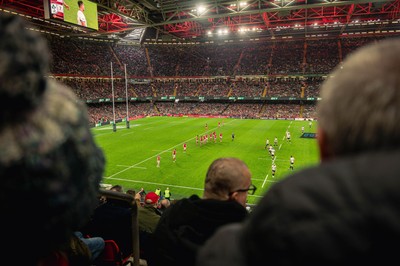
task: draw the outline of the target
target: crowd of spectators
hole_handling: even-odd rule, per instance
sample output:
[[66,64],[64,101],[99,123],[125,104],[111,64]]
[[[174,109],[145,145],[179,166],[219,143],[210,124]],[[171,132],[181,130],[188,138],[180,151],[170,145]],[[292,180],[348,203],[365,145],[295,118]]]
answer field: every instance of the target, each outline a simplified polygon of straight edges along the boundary
[[378,41],[379,37],[368,37],[332,39],[282,40],[265,43],[255,43],[251,45],[244,43],[231,43],[223,45],[202,44],[194,45],[128,45],[63,38],[52,36],[47,36],[52,51],[53,61],[51,70],[53,74],[79,76],[110,76],[112,61],[114,76],[124,77],[124,65],[126,65],[127,75],[133,77],[220,76],[247,75],[277,75],[300,74],[327,74],[347,56],[353,50],[370,42]]
[[287,77],[271,78],[267,81],[259,79],[255,80],[227,81],[208,81],[201,79],[193,81],[184,81],[180,82],[174,81],[153,81],[146,84],[138,84],[130,83],[126,84],[124,79],[102,79],[72,78],[56,77],[56,79],[71,87],[79,97],[86,100],[90,100],[104,98],[113,98],[113,92],[115,99],[121,98],[125,98],[128,93],[128,98],[135,97],[141,97],[188,96],[220,96],[224,97],[233,96],[262,97],[260,96],[275,97],[301,97],[303,87],[305,96],[318,96],[318,90],[319,84],[325,79],[322,77],[313,77],[305,79],[292,76],[294,77]]
[[[397,259],[399,199],[396,163],[399,159],[399,113],[396,109],[399,96],[400,40],[365,47],[352,55],[320,86],[322,76],[294,78],[290,76],[232,82],[228,79],[193,82],[188,92],[195,95],[228,96],[243,92],[251,96],[264,95],[296,96],[319,95],[318,87],[322,87],[322,99],[318,104],[318,149],[322,163],[291,175],[272,185],[252,211],[246,207],[248,195],[254,195],[257,188],[252,183],[252,174],[245,162],[237,158],[216,158],[205,173],[202,198],[195,194],[172,202],[169,187],[164,190],[163,204],[160,188],[146,193],[142,187],[137,194],[134,189],[125,190],[119,185],[113,185],[106,197],[98,194],[106,162],[102,150],[96,145],[88,125],[87,107],[76,97],[103,97],[103,101],[89,105],[90,119],[102,122],[127,116],[148,115],[217,115],[245,118],[292,119],[300,116],[315,117],[315,105],[307,100],[274,99],[255,101],[237,99],[187,102],[147,101],[110,103],[110,97],[122,97],[127,84],[117,77],[110,96],[108,77],[55,77],[69,86],[65,86],[48,75],[49,59],[45,42],[18,16],[6,14],[0,17],[1,56],[4,60],[0,73],[0,80],[7,81],[0,87],[3,103],[0,119],[3,130],[0,136],[3,150],[0,162],[1,176],[4,183],[2,207],[6,231],[2,232],[6,243],[3,254],[15,259],[23,252],[24,262],[29,265],[99,265],[96,260],[101,257],[106,239],[116,241],[121,256],[136,260],[145,256],[150,266],[169,265],[181,266],[210,265],[255,265],[266,258],[278,265],[330,265],[355,264],[376,265]],[[85,54],[86,58],[75,64],[79,67],[93,67],[93,73],[104,74],[103,63],[115,61],[120,73],[122,62],[113,46],[98,63],[93,61],[100,53],[91,51],[91,47],[69,40],[70,51]],[[144,95],[180,95],[180,89],[187,83],[152,81],[141,83],[139,92]],[[249,61],[244,49],[235,48],[232,53],[234,60],[220,58],[219,71],[242,71],[241,62]],[[301,47],[297,41],[293,47],[296,56],[286,55],[287,62],[273,63],[280,48],[273,45],[268,67],[281,66],[290,71],[296,69]],[[313,48],[308,51],[326,59],[314,61],[313,71],[323,72],[334,65],[335,56]],[[75,235],[88,246],[87,261],[80,263],[73,257],[79,248],[69,243],[71,235]],[[170,58],[171,54],[151,54],[145,51],[151,78],[160,69],[151,67],[150,57]],[[173,72],[177,75],[191,69],[182,67],[186,62],[182,56],[174,62]],[[72,75],[85,73],[66,65],[52,67]],[[95,253],[85,240],[102,240],[102,248]],[[305,52],[309,45],[304,42],[303,71],[309,66]],[[140,257],[135,254],[135,236],[139,236]],[[60,60],[69,60],[64,50],[53,58]],[[123,195],[128,201],[117,200],[113,196],[127,193],[135,197]],[[29,216],[29,223],[21,227],[19,222]],[[27,202],[31,205],[22,212],[19,207]],[[137,210],[138,228],[132,214]],[[128,89],[136,97],[135,85]],[[207,59],[206,65],[212,69],[212,61]],[[337,46],[320,41],[331,48]],[[342,54],[339,41],[339,60]],[[283,49],[290,48],[285,42]]]
[[[144,102],[142,103],[129,103],[128,110],[130,120],[136,117],[151,116],[180,116],[184,115],[201,116],[226,116],[240,118],[258,118],[281,119],[292,119],[300,117],[315,118],[315,104],[306,104],[302,105],[298,104],[274,103],[252,103],[244,102],[240,103],[236,102],[225,103],[195,102]],[[115,120],[126,119],[126,103],[116,103],[114,106],[114,113],[112,104],[102,103],[93,104],[88,106],[91,125],[113,121],[115,111]],[[301,110],[303,106],[303,112]]]
[[[90,123],[94,124],[126,118],[127,114],[125,99],[129,98],[198,96],[231,97],[319,97],[319,88],[328,73],[344,59],[351,51],[370,42],[380,41],[377,37],[344,38],[340,39],[279,40],[265,43],[213,45],[209,44],[189,45],[126,45],[46,36],[51,47],[53,59],[50,72],[57,80],[71,87],[77,95],[89,104]],[[281,102],[272,104],[261,101],[242,104],[231,102],[158,102],[150,98],[143,102],[129,102],[129,117],[156,115],[224,115],[236,117],[259,117],[280,118],[311,117],[315,114],[315,104]],[[114,109],[111,103],[113,97],[116,102]],[[111,77],[111,62],[113,72]]]
[[[321,39],[307,42],[307,49],[305,69],[304,73],[323,74],[329,73],[340,61],[338,41],[332,40]],[[326,49],[321,49],[322,46]]]

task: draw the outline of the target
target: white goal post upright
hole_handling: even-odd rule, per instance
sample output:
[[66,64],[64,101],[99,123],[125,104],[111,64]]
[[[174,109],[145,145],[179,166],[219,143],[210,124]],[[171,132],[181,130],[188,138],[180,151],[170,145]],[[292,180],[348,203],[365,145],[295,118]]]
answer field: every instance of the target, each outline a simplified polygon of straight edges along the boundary
[[129,107],[128,96],[128,92],[127,87],[128,87],[127,83],[128,85],[127,77],[126,64],[124,64],[125,80],[126,99],[126,128],[128,129],[130,128],[129,115],[129,110],[128,105]]
[[116,125],[115,114],[115,109],[114,94],[113,77],[113,67],[112,62],[110,62],[111,64],[111,77],[112,93],[112,98],[113,114],[113,130],[115,133],[116,129]]

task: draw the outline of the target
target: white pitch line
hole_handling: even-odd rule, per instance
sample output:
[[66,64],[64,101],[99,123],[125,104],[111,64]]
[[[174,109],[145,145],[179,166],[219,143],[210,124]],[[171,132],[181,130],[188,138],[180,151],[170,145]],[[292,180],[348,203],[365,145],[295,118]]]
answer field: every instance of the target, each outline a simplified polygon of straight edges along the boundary
[[[146,169],[148,168],[146,167],[134,166],[136,167],[131,167],[133,168]],[[116,165],[119,167],[129,167],[131,166],[123,165]]]
[[150,128],[146,128],[143,130],[148,130],[153,128],[155,127],[148,127]]
[[[269,174],[267,174],[262,185],[263,188],[264,186],[267,181]],[[274,163],[277,157],[276,155],[272,161],[272,163]]]
[[[282,141],[284,141],[286,137],[286,132],[282,139]],[[288,130],[289,129],[291,124],[292,124],[293,121],[291,121],[288,127],[287,132]],[[278,149],[279,151],[281,149],[282,145],[282,143],[281,143]]]
[[[97,134],[96,133],[96,137],[99,137],[105,135],[111,134],[114,132],[110,131],[108,131],[103,133]],[[96,131],[98,131],[97,129]]]
[[[115,176],[132,168],[135,168],[136,166],[141,164],[151,159],[155,158],[158,154],[156,154],[142,161],[130,166],[125,169],[118,172],[108,177],[103,177],[106,178],[110,178]],[[175,145],[168,149],[162,151],[162,153],[166,152],[171,150],[172,148],[177,147],[181,145],[186,142],[190,142],[189,141],[194,139],[197,137],[194,137]],[[227,123],[226,124],[230,123],[236,120],[233,120]],[[216,126],[214,129],[217,128]]]
[[264,179],[251,178],[251,180],[259,181],[263,181]]
[[267,174],[262,185],[263,188],[265,184],[265,182],[266,182],[268,178],[268,174]]
[[[193,190],[204,191],[204,188],[198,188],[185,186],[181,186],[169,184],[161,183],[150,182],[146,181],[125,179],[120,178],[106,177],[108,179],[130,182],[135,183],[140,183],[153,185],[170,187],[188,189]],[[248,197],[255,197],[260,198],[263,196],[255,195],[248,195]]]
[[[151,122],[145,123],[147,122],[136,124],[138,125],[147,126],[151,124],[155,124],[163,122],[160,120],[156,120],[158,121]],[[139,122],[139,121],[140,120],[136,121]]]
[[[218,126],[216,127],[208,129],[210,130],[205,131],[205,133],[211,132],[218,128]],[[225,122],[225,126],[227,124],[229,124],[233,122],[237,120],[232,120],[226,123]]]
[[[271,158],[265,157],[267,158],[262,158],[260,157],[257,159],[262,160],[268,160]],[[280,159],[278,160],[275,159],[271,161],[288,161],[286,160]]]
[[124,136],[129,135],[134,133],[135,132],[131,132],[129,133],[123,134],[120,136]]

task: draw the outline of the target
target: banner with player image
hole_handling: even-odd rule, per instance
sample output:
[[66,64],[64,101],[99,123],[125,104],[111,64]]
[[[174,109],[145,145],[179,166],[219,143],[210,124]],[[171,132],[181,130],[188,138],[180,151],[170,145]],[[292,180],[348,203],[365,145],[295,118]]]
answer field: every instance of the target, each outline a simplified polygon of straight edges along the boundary
[[98,21],[97,4],[87,0],[44,0],[45,10],[45,19],[54,19],[59,20],[83,27],[91,29],[98,30]]

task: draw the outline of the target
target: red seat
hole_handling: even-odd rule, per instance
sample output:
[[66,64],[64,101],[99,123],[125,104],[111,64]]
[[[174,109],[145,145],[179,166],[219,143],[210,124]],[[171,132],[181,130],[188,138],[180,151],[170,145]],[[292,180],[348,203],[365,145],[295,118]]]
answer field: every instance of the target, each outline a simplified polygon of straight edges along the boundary
[[69,262],[67,256],[62,252],[52,252],[48,257],[44,258],[40,261],[38,265],[43,266],[69,266]]
[[117,244],[114,240],[105,240],[105,247],[103,251],[100,255],[96,260],[95,265],[102,266],[111,265],[116,266],[120,266],[132,264],[133,265],[131,258],[131,256],[129,256],[125,258],[122,257],[122,254]]

